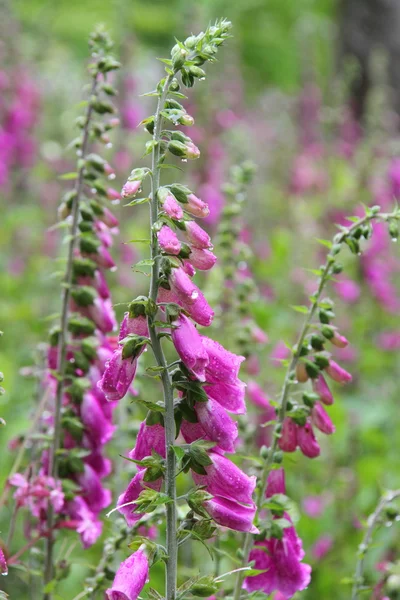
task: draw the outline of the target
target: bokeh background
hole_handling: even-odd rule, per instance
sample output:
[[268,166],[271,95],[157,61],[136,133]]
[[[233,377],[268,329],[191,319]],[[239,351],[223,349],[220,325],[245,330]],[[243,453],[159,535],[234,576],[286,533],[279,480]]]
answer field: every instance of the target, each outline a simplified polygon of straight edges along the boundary
[[[0,397],[0,415],[8,424],[0,429],[1,486],[5,481],[21,436],[29,426],[40,395],[40,378],[47,335],[60,303],[59,269],[63,234],[55,227],[60,196],[70,183],[59,178],[74,165],[74,123],[86,87],[87,39],[95,24],[104,23],[115,41],[115,53],[123,66],[116,82],[122,125],[105,154],[117,171],[116,189],[140,162],[146,135],[136,124],[153,111],[152,99],[141,97],[161,77],[162,65],[155,59],[167,56],[174,41],[202,29],[211,20],[224,15],[233,22],[233,39],[223,49],[206,82],[189,93],[189,111],[197,118],[193,136],[203,153],[199,163],[189,166],[185,175],[213,211],[207,227],[217,234],[230,166],[249,159],[258,167],[243,210],[242,235],[252,250],[247,262],[259,293],[249,300],[249,309],[270,340],[259,352],[260,381],[271,398],[278,392],[284,372],[277,360],[285,343],[293,343],[302,316],[289,307],[303,303],[313,288],[313,275],[308,269],[317,268],[325,252],[317,238],[330,238],[347,215],[359,214],[361,203],[391,208],[400,191],[400,146],[398,137],[400,9],[396,1],[318,0],[145,0],[60,0],[56,2],[35,0],[0,1],[0,330],[0,362],[6,393]],[[384,488],[399,487],[400,264],[398,248],[379,226],[361,258],[345,255],[345,272],[328,290],[335,302],[338,324],[352,344],[337,356],[355,378],[352,386],[335,390],[336,401],[330,413],[338,430],[331,438],[322,440],[322,456],[314,462],[297,455],[287,458],[288,492],[299,505],[298,530],[314,572],[312,585],[298,596],[305,599],[347,598],[362,526]],[[145,256],[143,248],[125,243],[134,238],[146,237],[147,215],[145,207],[130,208],[115,207],[122,223],[115,250],[119,270],[112,274],[113,299],[121,316],[126,302],[146,289],[147,279],[131,270],[131,265]],[[368,558],[368,580],[374,585],[384,577],[382,563],[391,563],[390,572],[396,573],[400,537],[396,525],[381,532]],[[60,584],[60,598],[70,599],[80,592],[82,580],[99,561],[101,543],[86,553],[74,549],[70,579]],[[121,417],[121,436],[109,452],[118,465],[118,454],[129,447],[142,412],[128,403]],[[6,583],[0,582],[13,598],[28,598],[26,573],[13,571]],[[205,283],[207,297],[217,302],[223,281],[223,269],[216,270]],[[0,516],[0,537],[7,531],[11,507],[5,506]],[[209,559],[196,549],[196,560],[184,567],[190,573]],[[118,494],[130,474],[123,463],[116,486]],[[215,335],[224,340],[223,319],[215,319]],[[112,529],[112,518],[104,531]],[[388,597],[398,598],[396,589]]]

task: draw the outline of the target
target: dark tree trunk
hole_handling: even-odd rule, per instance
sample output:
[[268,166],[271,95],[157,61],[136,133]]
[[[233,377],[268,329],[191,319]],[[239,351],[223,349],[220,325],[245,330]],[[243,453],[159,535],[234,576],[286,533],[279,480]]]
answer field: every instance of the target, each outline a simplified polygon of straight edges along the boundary
[[342,0],[340,17],[341,57],[352,56],[356,58],[360,67],[360,76],[354,83],[352,91],[355,113],[358,118],[362,117],[365,109],[366,97],[371,84],[370,69],[370,61],[373,51],[377,49],[384,51],[388,59],[388,83],[392,89],[392,102],[393,108],[400,116],[400,0]]

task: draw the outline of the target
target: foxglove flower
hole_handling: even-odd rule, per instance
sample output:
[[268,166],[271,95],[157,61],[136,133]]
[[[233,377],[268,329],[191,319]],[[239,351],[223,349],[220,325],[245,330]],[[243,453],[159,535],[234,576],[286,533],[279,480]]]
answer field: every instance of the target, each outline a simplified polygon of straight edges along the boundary
[[200,424],[210,440],[216,442],[221,449],[227,452],[234,452],[235,448],[235,444],[238,434],[237,423],[230,417],[225,409],[216,401],[210,399],[206,402],[196,402],[194,409]]
[[129,458],[136,460],[141,460],[146,457],[151,455],[153,450],[154,451],[165,459],[165,431],[163,426],[159,424],[151,425],[147,425],[146,422],[142,422],[136,439],[136,444],[132,451],[129,454]]
[[139,595],[148,579],[149,569],[149,560],[142,545],[140,548],[124,561],[120,565],[116,574],[111,588],[106,590],[106,596],[108,600],[137,600]]
[[122,399],[126,394],[135,376],[137,367],[137,358],[129,357],[125,359],[122,358],[123,348],[118,348],[114,353],[112,357],[108,362],[102,377],[97,386],[103,391],[108,401],[118,400]]
[[195,269],[204,270],[210,270],[215,265],[217,258],[210,250],[204,249],[199,249],[192,246],[189,258],[190,262]]
[[187,204],[184,205],[185,210],[194,216],[201,218],[207,217],[210,211],[208,205],[192,193],[187,196]]
[[133,478],[125,491],[118,497],[117,504],[118,510],[125,518],[128,526],[132,526],[144,515],[135,511],[136,506],[135,502],[138,498],[141,492],[147,487],[155,490],[160,491],[162,483],[162,479],[157,479],[156,481],[148,482],[143,482],[146,470],[139,470],[137,474]]
[[172,321],[172,340],[176,350],[185,365],[195,376],[200,381],[205,382],[205,369],[209,361],[207,353],[203,346],[201,337],[196,328],[188,318],[181,313],[176,320]]
[[207,232],[200,227],[195,221],[187,221],[185,224],[185,234],[188,241],[194,247],[202,249],[207,249],[211,248],[211,241],[210,237]]
[[189,314],[194,321],[203,326],[209,326],[212,322],[214,316],[214,312],[209,305],[202,293],[182,268],[173,268],[169,278],[169,282],[172,291],[177,297],[182,306]]
[[160,247],[165,253],[173,255],[178,255],[181,250],[181,244],[177,236],[173,230],[169,226],[164,225],[157,234]]
[[168,215],[175,220],[179,220],[183,218],[183,209],[172,195],[167,195],[163,203],[163,209],[166,213]]
[[253,524],[256,511],[256,505],[248,506],[242,505],[225,497],[214,496],[214,498],[204,501],[204,507],[215,522],[221,526],[229,528],[236,531],[253,533],[254,534],[259,533],[258,529]]
[[202,342],[208,356],[209,361],[206,370],[206,381],[213,383],[223,382],[225,383],[236,384],[241,363],[245,360],[243,356],[236,355],[225,349],[222,345],[208,337],[202,335]]

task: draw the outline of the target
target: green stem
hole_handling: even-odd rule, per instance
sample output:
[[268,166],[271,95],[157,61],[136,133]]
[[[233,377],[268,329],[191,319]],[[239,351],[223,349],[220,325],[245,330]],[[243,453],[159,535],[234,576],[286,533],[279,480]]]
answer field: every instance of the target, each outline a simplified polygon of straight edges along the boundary
[[[68,248],[66,272],[64,282],[62,301],[61,326],[58,342],[58,356],[57,373],[58,377],[55,400],[54,427],[54,433],[49,455],[49,465],[48,472],[51,477],[58,479],[58,468],[57,453],[60,447],[61,433],[61,415],[62,401],[65,379],[68,328],[69,306],[73,273],[73,258],[78,236],[79,208],[84,186],[84,171],[85,167],[84,160],[88,150],[89,134],[89,126],[92,114],[92,104],[91,99],[97,90],[97,73],[93,79],[83,130],[82,153],[81,157],[82,165],[79,169],[75,187],[75,194],[73,198],[71,211],[72,215],[72,222],[70,232],[70,240]],[[44,574],[44,582],[45,586],[53,579],[53,559],[54,537],[53,533],[54,523],[54,510],[50,503],[48,511],[47,522],[48,535],[47,539]],[[44,592],[44,600],[51,600],[52,592]]]
[[[173,448],[175,437],[175,428],[173,391],[166,360],[152,315],[148,321],[152,349],[158,366],[164,367],[161,373],[165,407],[165,414],[166,466],[165,483],[167,495],[173,500],[166,505],[166,541],[168,558],[166,565],[166,600],[175,600],[176,596],[177,576],[177,557],[178,553],[177,536],[176,491],[176,460]],[[152,267],[150,289],[150,297],[156,304],[158,295],[159,281],[159,265],[160,261],[157,235],[153,227],[158,219],[158,201],[157,194],[160,184],[160,148],[162,117],[161,113],[163,109],[173,75],[169,75],[165,80],[164,86],[159,98],[154,121],[154,133],[153,138],[156,143],[153,149],[152,155],[151,195],[150,216],[151,238],[151,257],[154,261]]]
[[[261,509],[264,499],[270,470],[274,460],[274,456],[278,448],[280,433],[287,409],[287,404],[289,397],[290,388],[295,381],[295,370],[300,357],[302,346],[308,332],[320,300],[323,291],[331,273],[331,268],[334,262],[333,254],[329,254],[327,261],[322,270],[317,291],[313,296],[312,301],[310,305],[301,330],[290,362],[286,372],[280,398],[278,418],[274,428],[273,441],[261,473],[258,483],[256,497],[256,501],[257,513]],[[341,244],[359,227],[373,220],[387,221],[391,218],[398,218],[397,211],[390,214],[383,213],[370,214],[360,219],[344,231],[335,239],[335,243]],[[242,567],[247,567],[249,560],[249,555],[252,545],[253,539],[251,534],[247,533],[244,538]],[[240,570],[237,577],[234,590],[233,600],[240,600],[243,581],[246,573]]]
[[384,494],[381,498],[375,510],[368,519],[368,527],[359,548],[359,557],[354,574],[351,600],[357,600],[364,582],[364,577],[363,575],[366,555],[372,540],[373,533],[386,506],[396,499],[400,497],[400,490],[398,490],[393,492],[391,491]]

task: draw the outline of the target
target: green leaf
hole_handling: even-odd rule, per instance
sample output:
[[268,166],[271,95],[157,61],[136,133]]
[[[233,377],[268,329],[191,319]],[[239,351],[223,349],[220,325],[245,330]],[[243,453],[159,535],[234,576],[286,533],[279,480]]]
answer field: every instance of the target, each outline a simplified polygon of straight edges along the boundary
[[66,173],[59,176],[58,179],[63,180],[73,180],[77,179],[78,175],[78,173],[76,172],[68,172],[70,173]]
[[316,241],[320,244],[328,248],[329,249],[333,246],[332,241],[318,238],[316,238]]
[[149,197],[145,197],[143,198],[133,199],[132,201],[124,205],[124,207],[136,206],[137,205],[143,204],[147,202],[150,202],[151,199]]
[[290,307],[295,311],[303,314],[307,314],[309,310],[310,309],[306,306],[302,305],[291,305]]
[[178,461],[180,461],[185,455],[186,454],[184,449],[181,446],[173,445],[172,448],[175,454]]
[[135,267],[152,266],[153,266],[155,262],[154,259],[144,259],[135,264]]

